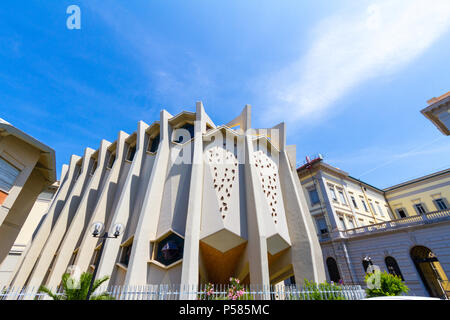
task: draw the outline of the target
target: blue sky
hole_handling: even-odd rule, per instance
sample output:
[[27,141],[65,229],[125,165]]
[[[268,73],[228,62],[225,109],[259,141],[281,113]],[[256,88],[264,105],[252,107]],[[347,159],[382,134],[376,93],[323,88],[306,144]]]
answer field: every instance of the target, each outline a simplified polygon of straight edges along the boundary
[[[288,144],[297,144],[297,160],[301,163],[306,155],[322,153],[326,161],[373,185],[382,188],[413,178],[450,167],[450,140],[439,132],[420,112],[427,100],[450,90],[450,3],[445,0],[434,0],[432,6],[425,0],[369,1],[267,1],[261,0],[231,1],[124,1],[96,0],[46,1],[18,0],[3,2],[0,9],[0,116],[56,150],[58,177],[63,163],[68,163],[71,154],[82,155],[85,147],[98,148],[101,139],[115,141],[119,129],[132,134],[141,119],[149,124],[158,119],[160,109],[164,108],[173,114],[195,108],[195,101],[202,100],[206,110],[216,124],[226,123],[236,116],[245,104],[252,105],[253,127],[270,127],[282,121],[287,122]],[[81,30],[70,30],[66,28],[67,7],[74,4],[81,8]]]

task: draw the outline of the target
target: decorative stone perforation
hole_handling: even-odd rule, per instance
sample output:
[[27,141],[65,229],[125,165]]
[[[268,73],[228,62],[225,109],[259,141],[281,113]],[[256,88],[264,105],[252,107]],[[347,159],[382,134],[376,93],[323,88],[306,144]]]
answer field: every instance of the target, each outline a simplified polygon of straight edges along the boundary
[[226,215],[229,211],[229,206],[234,183],[237,179],[238,167],[238,162],[236,156],[231,152],[225,149],[215,146],[207,151],[207,158],[213,179],[213,184],[219,203],[219,211],[223,219],[225,219]]
[[253,153],[253,164],[257,169],[261,184],[267,203],[269,207],[272,218],[275,224],[277,224],[278,220],[277,204],[280,198],[280,193],[278,187],[278,170],[277,166],[273,160],[268,157],[265,153],[260,150]]

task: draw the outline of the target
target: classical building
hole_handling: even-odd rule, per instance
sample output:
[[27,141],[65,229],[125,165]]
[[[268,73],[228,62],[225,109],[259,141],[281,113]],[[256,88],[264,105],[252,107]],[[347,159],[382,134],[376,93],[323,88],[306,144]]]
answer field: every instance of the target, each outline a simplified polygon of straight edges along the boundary
[[[13,248],[13,245],[18,244],[23,245],[21,239],[17,244],[19,233],[39,195],[44,190],[56,180],[55,159],[54,150],[45,145],[12,125],[4,120],[0,118],[0,245],[0,266],[6,261],[10,252],[14,252],[17,248]],[[0,273],[0,282],[4,275]]]
[[426,117],[445,135],[450,135],[450,91],[444,94],[437,98],[433,98],[427,101],[429,105],[420,112]]
[[[301,284],[304,278],[319,282],[325,279],[321,248],[315,233],[313,222],[295,170],[295,146],[286,146],[286,128],[284,123],[268,129],[251,129],[250,106],[246,106],[239,116],[225,125],[216,126],[205,112],[202,103],[198,101],[195,112],[184,112],[173,116],[163,109],[159,120],[150,125],[140,121],[134,134],[119,132],[117,140],[111,143],[104,139],[97,150],[86,148],[83,157],[72,155],[69,166],[64,166],[60,186],[43,221],[26,253],[7,284],[16,287],[46,285],[53,288],[58,285],[64,272],[72,265],[82,271],[91,271],[98,263],[97,276],[110,275],[109,285],[116,285],[227,283],[230,276],[238,277],[245,284],[267,285],[277,283],[292,276]],[[93,231],[101,235],[101,225],[113,238],[107,239],[104,246],[99,238],[93,236]]]
[[445,297],[450,297],[450,284],[447,277],[450,273],[450,168],[382,190],[354,178],[344,171],[325,163],[321,157],[317,157],[297,169],[298,173],[316,229],[323,253],[323,260],[327,270],[327,280],[332,281],[364,285],[364,275],[369,265],[376,265],[381,269],[400,276],[411,290],[410,295]]

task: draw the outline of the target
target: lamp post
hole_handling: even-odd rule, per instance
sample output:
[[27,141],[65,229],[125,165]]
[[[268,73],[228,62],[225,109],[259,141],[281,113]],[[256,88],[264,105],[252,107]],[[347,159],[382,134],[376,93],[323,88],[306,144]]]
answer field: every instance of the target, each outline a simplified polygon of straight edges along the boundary
[[366,274],[367,272],[372,273],[373,271],[373,264],[372,260],[370,256],[365,256],[363,259],[363,263],[365,270]]
[[114,231],[113,236],[108,236],[108,232],[104,232],[102,236],[99,235],[103,230],[104,225],[100,222],[95,222],[91,228],[92,232],[92,236],[96,238],[102,239],[102,242],[100,250],[94,266],[94,270],[92,278],[90,284],[86,299],[89,300],[92,293],[92,289],[97,274],[98,268],[99,263],[105,246],[106,240],[109,238],[117,238],[123,232],[123,228],[122,224],[118,223],[114,225],[113,229]]

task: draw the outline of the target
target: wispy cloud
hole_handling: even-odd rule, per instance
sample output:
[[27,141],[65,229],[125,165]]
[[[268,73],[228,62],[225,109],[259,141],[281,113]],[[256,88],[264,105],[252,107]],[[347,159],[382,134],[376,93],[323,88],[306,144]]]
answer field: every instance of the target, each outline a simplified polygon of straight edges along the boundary
[[[445,161],[450,153],[450,144],[442,142],[447,138],[441,134],[438,138],[422,143],[411,145],[411,143],[393,145],[373,146],[357,150],[353,152],[332,156],[326,159],[327,163],[341,168],[357,178],[373,180],[377,181],[379,176],[383,177],[383,184],[386,180],[398,182],[409,179],[404,177],[404,173],[399,173],[405,171],[405,163],[413,163],[413,166],[418,168],[422,171],[418,172],[406,166],[408,175],[412,174],[416,177],[432,171],[436,171],[441,169],[450,167],[450,161]],[[380,173],[386,170],[397,173],[390,177],[387,177]]]
[[274,75],[269,83],[267,117],[273,121],[274,118],[283,119],[288,113],[290,122],[302,119],[313,120],[323,116],[332,107],[335,102],[360,84],[371,78],[388,75],[398,71],[423,53],[450,29],[450,0],[404,0],[394,1],[380,0],[343,11],[325,19],[317,25],[311,37],[312,42],[305,54],[278,74]]

